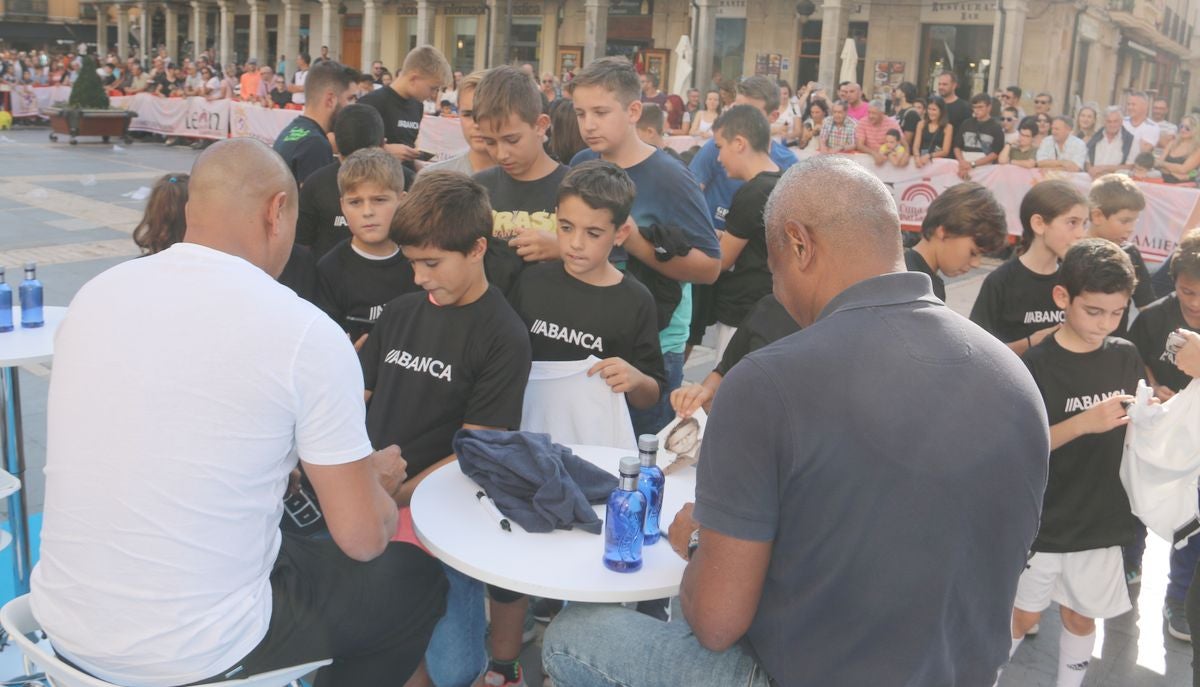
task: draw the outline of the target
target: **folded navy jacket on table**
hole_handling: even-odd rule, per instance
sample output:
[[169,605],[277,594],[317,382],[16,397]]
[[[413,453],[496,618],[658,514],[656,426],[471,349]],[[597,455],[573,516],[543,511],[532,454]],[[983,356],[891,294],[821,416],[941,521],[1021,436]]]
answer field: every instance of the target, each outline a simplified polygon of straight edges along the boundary
[[491,430],[473,430],[461,429],[456,434],[452,445],[461,470],[484,489],[502,513],[529,532],[541,533],[576,527],[598,535],[602,529],[602,522],[590,505],[605,502],[617,484],[616,477],[573,454],[567,447],[552,442],[548,434]]

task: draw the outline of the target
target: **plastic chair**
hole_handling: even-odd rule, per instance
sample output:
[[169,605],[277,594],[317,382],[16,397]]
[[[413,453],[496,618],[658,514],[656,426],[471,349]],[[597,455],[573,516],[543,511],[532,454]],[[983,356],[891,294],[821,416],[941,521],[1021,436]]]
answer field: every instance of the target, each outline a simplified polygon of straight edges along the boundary
[[[88,675],[64,663],[55,656],[48,643],[38,644],[31,640],[28,635],[43,631],[31,612],[29,595],[22,595],[5,604],[0,611],[0,625],[24,656],[27,671],[31,671],[31,663],[44,673],[52,687],[116,687],[112,684]],[[319,661],[260,674],[243,679],[211,683],[223,687],[301,687],[300,678],[330,663],[331,659]]]

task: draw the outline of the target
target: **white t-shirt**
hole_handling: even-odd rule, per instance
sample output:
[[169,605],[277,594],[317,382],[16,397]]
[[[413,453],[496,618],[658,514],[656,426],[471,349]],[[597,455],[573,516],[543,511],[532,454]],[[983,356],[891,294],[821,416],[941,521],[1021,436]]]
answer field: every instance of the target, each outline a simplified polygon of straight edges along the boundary
[[[304,70],[298,71],[293,75],[293,82],[295,85],[304,87],[308,71],[309,70]],[[292,103],[299,105],[305,105],[305,93],[302,90],[292,94]]]
[[32,609],[58,652],[101,679],[132,687],[162,687],[200,681],[236,664],[264,638],[272,611],[270,576],[281,542],[282,497],[298,454],[311,464],[338,465],[361,459],[372,451],[366,432],[361,368],[348,338],[331,319],[244,259],[195,244],[180,243],[154,256],[128,261],[96,277],[78,292],[59,331],[49,397],[46,490],[41,558],[32,576]]
[[1134,135],[1133,151],[1141,152],[1141,147],[1143,142],[1147,143],[1152,147],[1157,145],[1161,132],[1160,128],[1157,123],[1148,118],[1144,120],[1141,124],[1134,126],[1129,118],[1125,118],[1124,128]]
[[1131,146],[1127,159],[1123,149],[1123,137],[1119,134],[1110,141],[1103,131],[1095,147],[1093,164],[1099,166],[1131,164],[1140,152],[1135,145]]

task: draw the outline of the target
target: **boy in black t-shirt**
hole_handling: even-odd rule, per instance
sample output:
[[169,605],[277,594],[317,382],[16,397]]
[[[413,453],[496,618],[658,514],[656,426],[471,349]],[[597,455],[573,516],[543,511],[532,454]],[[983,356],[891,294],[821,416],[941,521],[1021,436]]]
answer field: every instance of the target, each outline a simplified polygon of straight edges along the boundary
[[1132,542],[1135,522],[1119,474],[1127,416],[1125,411],[1144,369],[1133,344],[1110,335],[1117,327],[1136,283],[1130,258],[1109,240],[1083,239],[1067,250],[1052,297],[1065,313],[1063,327],[1022,356],[1045,400],[1050,426],[1051,452],[1040,527],[1026,568],[1019,579],[1013,615],[1013,652],[1052,601],[1059,603],[1064,627],[1059,646],[1058,686],[1081,686],[1095,642],[1095,618],[1113,618],[1131,609],[1122,562],[1121,546]]
[[402,164],[379,147],[361,149],[348,157],[338,171],[337,181],[341,195],[340,204],[352,237],[334,246],[318,263],[319,307],[344,329],[359,348],[388,302],[401,295],[419,290],[413,282],[413,269],[389,235],[394,215],[404,193],[404,177]]
[[[1156,297],[1150,275],[1139,249],[1129,241],[1135,229],[1140,213],[1145,207],[1145,198],[1139,187],[1128,176],[1121,174],[1108,174],[1095,179],[1089,191],[1090,213],[1090,225],[1087,232],[1087,236],[1108,240],[1121,247],[1131,259],[1137,279],[1137,286],[1132,295],[1132,301],[1139,309],[1148,306]],[[1115,335],[1127,338],[1130,316],[1128,308]]]
[[946,298],[945,282],[938,273],[951,277],[959,276],[980,265],[980,255],[996,251],[1003,247],[1008,237],[1005,212],[990,190],[975,182],[964,182],[946,189],[929,205],[921,229],[921,238],[915,246],[904,251],[907,270],[921,272],[930,277],[935,295],[944,302]]
[[564,259],[526,268],[509,299],[529,328],[534,360],[583,360],[593,355],[602,359],[589,370],[589,376],[599,375],[614,393],[624,393],[631,407],[647,408],[656,404],[667,381],[657,334],[655,308],[652,296],[644,286],[608,262],[612,248],[625,240],[632,229],[626,222],[636,191],[624,171],[609,162],[593,161],[576,166],[563,181],[558,192],[557,217],[559,250]]
[[[522,321],[484,274],[483,260],[492,217],[484,188],[461,174],[434,171],[417,178],[393,219],[391,236],[412,266],[415,281],[425,292],[403,295],[387,304],[360,353],[368,401],[367,430],[374,445],[399,445],[407,461],[409,477],[394,495],[399,506],[407,506],[417,485],[437,468],[453,461],[452,438],[459,428],[515,430],[520,426],[524,392],[531,366],[530,340]],[[468,619],[477,616],[453,602],[472,595],[452,595],[443,624],[455,625],[455,631],[435,632],[427,657],[431,673],[456,670],[469,660],[463,653],[482,653],[484,629]],[[515,668],[521,645],[521,630],[527,604],[526,597],[492,589],[492,660],[511,659],[506,667]],[[443,639],[457,645],[452,648],[434,646]],[[462,637],[471,637],[471,646],[462,647]],[[438,660],[455,663],[451,666],[431,665]],[[463,577],[451,574],[452,587]],[[516,651],[506,651],[515,642]]]
[[451,82],[452,76],[450,65],[442,54],[433,46],[419,46],[410,51],[406,56],[400,73],[396,75],[391,84],[360,97],[358,103],[373,107],[379,111],[384,121],[386,141],[385,150],[400,160],[409,164],[419,156],[420,152],[416,147],[421,122],[424,115],[424,101],[435,98],[440,89]]
[[569,169],[546,154],[543,142],[550,123],[549,116],[543,113],[541,95],[535,83],[519,68],[501,65],[486,72],[474,93],[473,116],[482,138],[497,166],[480,172],[473,177],[488,191],[493,211],[492,238],[503,242],[526,263],[559,258],[555,214],[559,186]]
[[715,284],[715,311],[717,322],[717,342],[716,355],[720,359],[737,328],[758,300],[772,291],[772,277],[767,262],[767,249],[763,214],[766,203],[780,177],[780,169],[770,156],[770,125],[762,111],[753,105],[734,105],[713,123],[713,140],[718,150],[718,159],[729,178],[744,182],[733,195],[720,240],[722,273]]

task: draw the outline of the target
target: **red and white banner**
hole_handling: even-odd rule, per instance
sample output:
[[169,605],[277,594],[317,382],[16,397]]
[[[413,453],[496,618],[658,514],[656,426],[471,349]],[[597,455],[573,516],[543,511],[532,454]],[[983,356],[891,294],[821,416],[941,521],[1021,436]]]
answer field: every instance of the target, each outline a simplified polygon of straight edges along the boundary
[[164,98],[142,93],[131,96],[124,96],[109,98],[113,107],[135,111],[136,115],[128,127],[132,131],[142,131],[168,136],[175,136],[191,138],[222,139],[228,137],[229,123],[229,100],[209,101],[202,97]]
[[230,137],[253,137],[269,145],[273,144],[279,133],[291,123],[301,112],[296,110],[278,109],[269,109],[250,103],[238,101],[230,101]]
[[466,140],[462,133],[460,119],[456,117],[434,117],[426,116],[422,119],[417,142],[417,148],[435,154],[434,161],[439,161],[453,157],[466,151],[468,147]]
[[9,94],[9,107],[14,118],[33,117],[40,116],[39,110],[44,107],[52,107],[55,103],[67,101],[70,94],[70,87],[64,86],[48,86],[40,87],[13,85]]

